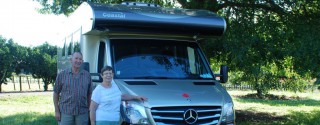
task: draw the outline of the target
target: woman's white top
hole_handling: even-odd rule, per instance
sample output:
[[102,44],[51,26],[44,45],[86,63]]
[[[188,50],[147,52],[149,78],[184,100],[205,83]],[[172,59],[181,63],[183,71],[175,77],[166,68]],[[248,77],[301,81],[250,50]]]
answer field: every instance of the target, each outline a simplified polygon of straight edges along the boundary
[[120,119],[120,112],[121,96],[121,92],[118,87],[114,82],[113,79],[111,83],[113,85],[109,88],[106,88],[100,85],[97,86],[93,91],[91,100],[97,103],[98,105],[98,107],[96,111],[96,121],[119,121]]

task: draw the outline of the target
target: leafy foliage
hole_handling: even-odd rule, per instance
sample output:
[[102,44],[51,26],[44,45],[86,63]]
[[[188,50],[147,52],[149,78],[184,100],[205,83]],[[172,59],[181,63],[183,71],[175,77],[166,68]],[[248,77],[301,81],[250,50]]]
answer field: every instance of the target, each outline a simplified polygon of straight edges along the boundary
[[[215,12],[220,15],[225,17],[227,24],[227,31],[223,37],[216,39],[208,39],[200,42],[202,47],[207,55],[213,63],[213,70],[218,70],[215,68],[219,64],[227,64],[232,72],[242,75],[234,75],[242,78],[235,78],[238,83],[245,83],[254,85],[259,95],[267,94],[270,89],[278,89],[282,87],[294,91],[300,91],[306,83],[300,81],[306,79],[320,78],[320,36],[317,30],[320,28],[320,1],[292,0],[279,1],[269,0],[221,0],[217,1],[211,0],[176,0],[175,3],[170,3],[169,0],[139,0],[135,2],[143,2],[156,3],[168,7],[172,7],[173,5],[180,4],[182,8],[193,9],[205,9]],[[51,1],[45,0],[38,0],[43,6],[42,12],[50,12],[56,14],[63,14],[68,15],[78,7],[83,0],[74,0],[70,1],[64,0],[55,0]],[[124,0],[94,0],[91,2],[104,3],[120,3]],[[318,79],[316,83],[320,83]]]
[[1,91],[1,86],[4,82],[5,85],[7,81],[7,78],[10,78],[13,71],[13,68],[12,70],[11,66],[13,62],[12,57],[13,57],[10,52],[10,48],[9,43],[6,39],[1,36],[0,37],[0,70],[1,68],[0,73],[0,93]]
[[56,46],[52,46],[47,43],[45,43],[42,45],[37,47],[31,48],[21,46],[13,42],[12,38],[8,40],[0,36],[0,91],[1,93],[1,84],[6,84],[8,78],[9,79],[10,79],[13,73],[18,74],[23,73],[27,74],[31,73],[35,78],[42,78],[44,82],[44,87],[45,91],[46,91],[48,87],[47,86],[54,81],[57,73],[57,48]]
[[[300,1],[296,2],[284,1],[280,2],[268,1],[256,1],[223,2],[217,6],[222,6],[229,3],[229,6],[226,6],[217,13],[226,16],[229,29],[223,38],[215,41],[207,42],[210,44],[219,45],[218,49],[214,47],[212,51],[217,50],[217,55],[212,56],[213,58],[217,58],[222,61],[226,62],[234,72],[242,72],[241,78],[237,78],[238,82],[240,82],[254,85],[259,95],[267,94],[270,89],[279,89],[280,87],[294,91],[301,91],[307,83],[301,81],[306,78],[310,79],[318,77],[319,71],[319,65],[313,65],[319,63],[318,59],[319,53],[319,37],[315,36],[316,32],[316,28],[313,27],[319,27],[319,22],[315,22],[319,17],[319,2],[312,2]],[[304,7],[309,8],[305,10],[300,9]],[[285,80],[281,82],[281,78],[285,78]]]
[[33,77],[38,78],[42,78],[44,82],[44,88],[45,92],[48,88],[48,85],[54,82],[55,78],[57,74],[57,47],[55,46],[51,46],[47,43],[44,43],[43,45],[33,48],[32,52],[29,58],[31,71]]
[[0,93],[1,91],[1,84],[4,83],[6,84],[8,78],[10,79],[12,75],[12,73],[14,73],[18,74],[22,72],[21,70],[27,68],[25,59],[26,60],[27,54],[26,48],[15,43],[14,43],[12,39],[7,40],[1,36],[0,37],[0,70],[1,68],[0,75]]

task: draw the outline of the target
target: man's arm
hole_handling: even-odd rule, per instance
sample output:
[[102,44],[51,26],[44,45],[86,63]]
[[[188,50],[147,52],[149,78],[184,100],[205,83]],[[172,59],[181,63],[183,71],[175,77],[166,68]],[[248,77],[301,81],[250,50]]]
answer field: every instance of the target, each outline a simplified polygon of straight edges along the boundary
[[88,96],[88,101],[87,99],[88,102],[89,107],[91,103],[91,98],[92,94],[90,94]]
[[55,112],[55,117],[57,121],[60,121],[61,119],[61,117],[60,114],[61,116],[58,103],[59,101],[59,94],[55,92],[53,92],[53,100]]
[[88,90],[89,90],[88,93],[88,100],[87,101],[89,106],[90,106],[92,93],[94,88],[94,84],[93,84],[90,74],[89,77],[89,82],[90,82]]

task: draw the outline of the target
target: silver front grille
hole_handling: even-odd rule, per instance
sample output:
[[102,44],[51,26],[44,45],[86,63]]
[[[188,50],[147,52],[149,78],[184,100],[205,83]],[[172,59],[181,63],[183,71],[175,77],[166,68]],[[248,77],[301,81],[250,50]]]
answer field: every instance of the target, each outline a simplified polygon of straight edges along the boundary
[[[196,111],[196,114],[195,113],[193,117],[197,118],[196,121],[192,124],[197,124],[197,125],[201,124],[212,125],[218,124],[221,116],[221,110],[222,112],[221,106],[179,106],[175,107],[155,107],[151,108],[151,113],[153,117],[153,118],[157,125],[172,125],[191,124],[187,122],[185,116],[186,111],[191,110],[189,109]],[[196,117],[195,115],[197,115],[197,117]]]

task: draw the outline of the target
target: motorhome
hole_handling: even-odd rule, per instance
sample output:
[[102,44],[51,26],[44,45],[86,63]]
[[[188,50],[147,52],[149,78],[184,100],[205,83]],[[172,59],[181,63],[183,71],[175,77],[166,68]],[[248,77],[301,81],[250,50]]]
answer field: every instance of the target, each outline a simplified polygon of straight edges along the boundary
[[215,74],[211,69],[210,64],[200,47],[198,41],[206,38],[222,36],[226,30],[226,23],[225,19],[210,11],[204,10],[181,9],[177,8],[165,8],[155,4],[135,3],[125,2],[121,4],[103,4],[83,2],[70,16],[63,31],[65,35],[61,43],[58,48],[58,72],[70,65],[69,60],[73,52],[78,51],[82,52],[84,61],[84,68],[91,73],[94,84],[98,84],[102,81],[99,72],[102,67],[108,65],[113,67],[115,71],[114,80],[123,94],[142,95],[148,98],[147,102],[128,101],[121,103],[121,124],[157,125],[188,124],[201,125],[199,124],[212,125],[231,125],[235,124],[234,104],[231,97],[221,84],[227,82],[228,78],[227,72],[227,66],[221,66],[219,74]]

